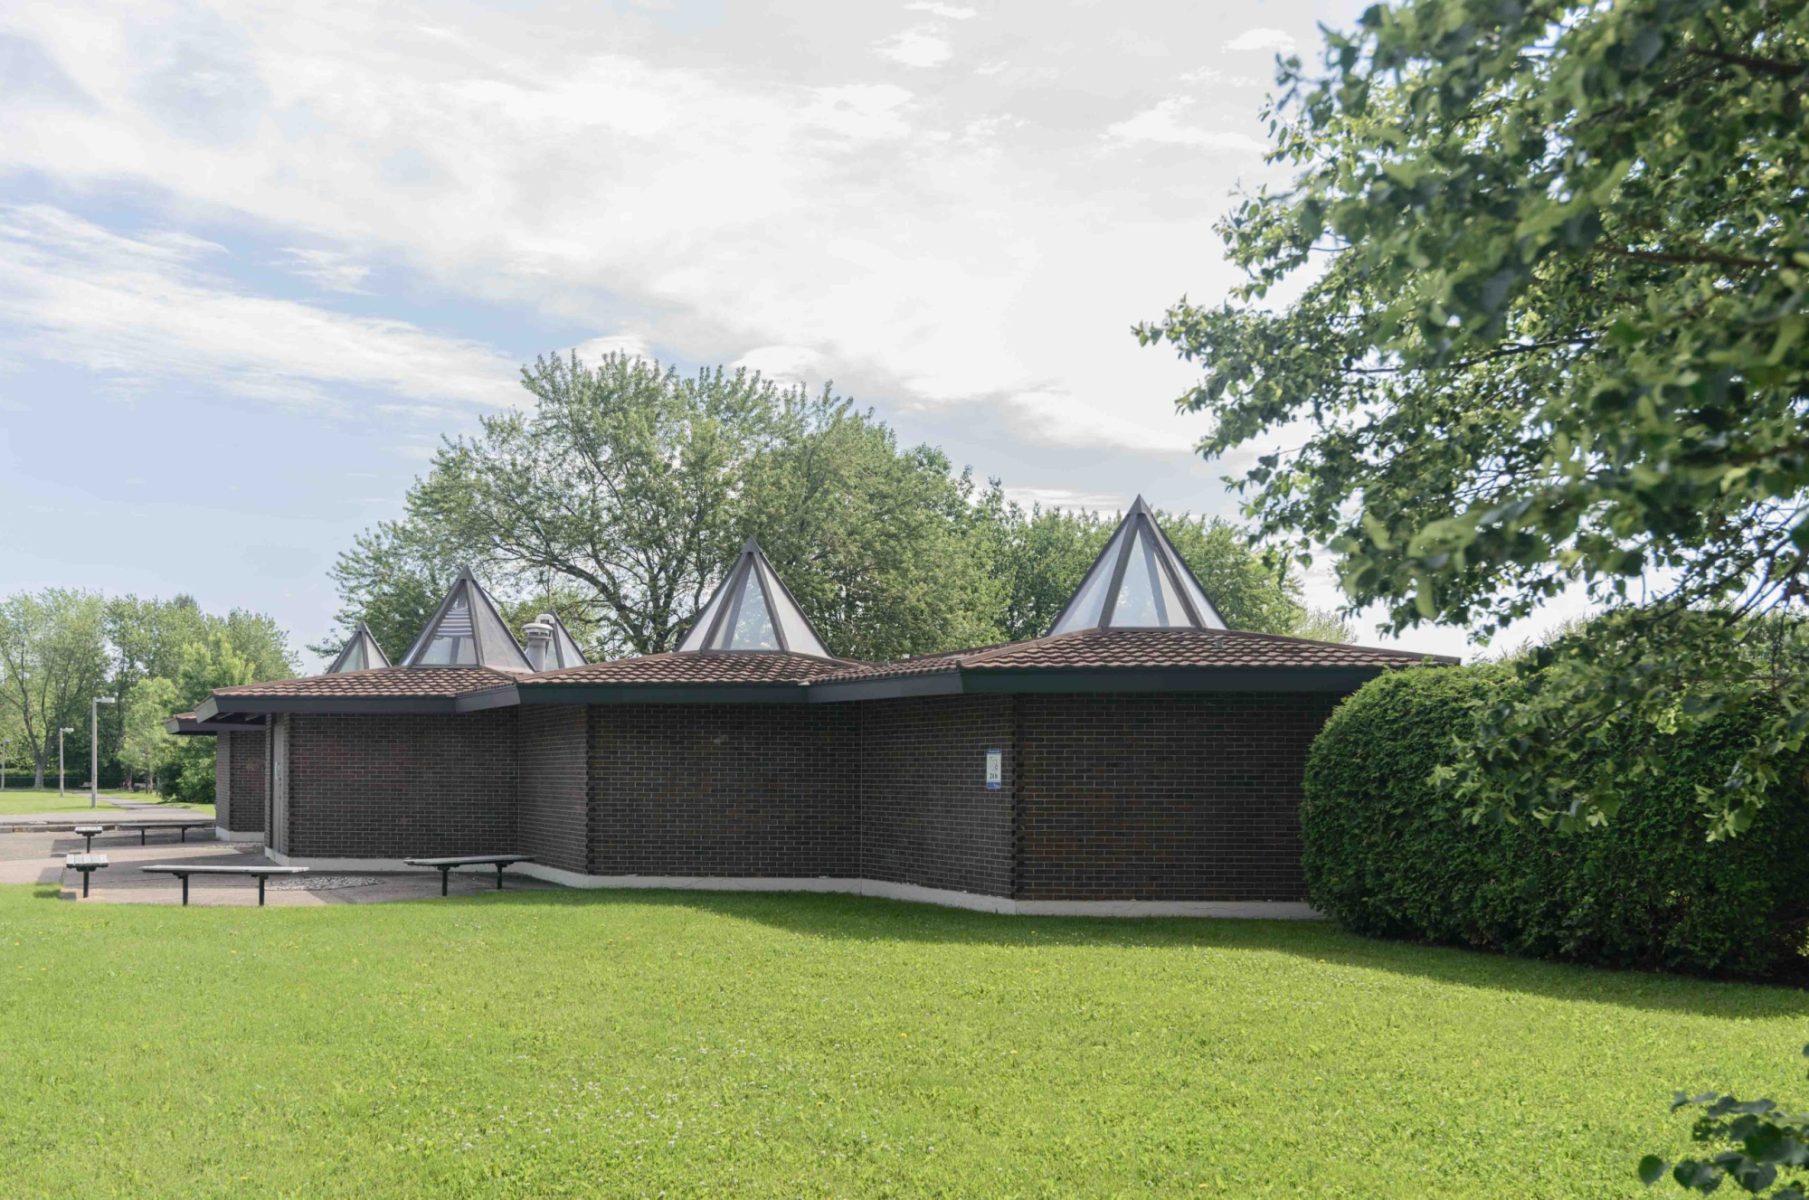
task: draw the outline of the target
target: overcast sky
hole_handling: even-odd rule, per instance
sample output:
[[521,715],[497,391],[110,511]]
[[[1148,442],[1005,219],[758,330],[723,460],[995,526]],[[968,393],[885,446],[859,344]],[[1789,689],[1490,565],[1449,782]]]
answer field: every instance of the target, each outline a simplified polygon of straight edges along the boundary
[[[1216,467],[1189,453],[1201,427],[1172,408],[1191,371],[1128,333],[1181,295],[1210,300],[1231,282],[1210,227],[1237,189],[1264,179],[1262,107],[1276,52],[1316,46],[1316,23],[1351,24],[1360,3],[907,2],[379,4],[14,1],[0,7],[0,591],[55,584],[163,595],[188,590],[207,607],[268,610],[304,645],[327,632],[336,600],[325,570],[358,530],[399,512],[406,487],[443,435],[470,431],[478,414],[522,402],[516,365],[546,351],[630,348],[687,366],[725,361],[837,388],[1026,500],[1116,510],[1141,490],[1157,507],[1233,515]],[[1460,630],[1407,638],[1430,651],[1462,649]]]

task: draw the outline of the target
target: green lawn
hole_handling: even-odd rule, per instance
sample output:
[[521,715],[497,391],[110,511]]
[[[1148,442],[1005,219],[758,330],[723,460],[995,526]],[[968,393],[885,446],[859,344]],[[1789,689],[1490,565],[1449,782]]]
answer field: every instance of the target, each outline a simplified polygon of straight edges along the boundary
[[0,1154],[11,1195],[126,1195],[484,1196],[636,1195],[891,1196],[1643,1196],[1632,1169],[1641,1152],[1682,1148],[1687,1122],[1665,1111],[1674,1086],[1798,1095],[1809,996],[1799,991],[1607,972],[1365,941],[1316,923],[1025,920],[843,897],[521,892],[421,903],[296,909],[135,907],[57,902],[48,889],[0,887]]
[[[37,789],[9,786],[0,792],[0,817],[31,813],[89,812],[89,802],[85,789],[69,788],[61,798],[55,788]],[[193,811],[212,817],[216,808],[211,804],[181,804],[152,793],[118,793],[143,802],[157,804],[173,811]],[[100,812],[116,819],[121,811],[103,802],[99,807]]]

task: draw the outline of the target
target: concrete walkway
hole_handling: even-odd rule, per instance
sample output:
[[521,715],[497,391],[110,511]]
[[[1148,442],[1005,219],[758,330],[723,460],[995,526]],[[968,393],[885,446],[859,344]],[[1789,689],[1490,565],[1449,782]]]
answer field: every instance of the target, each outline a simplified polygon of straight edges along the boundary
[[[97,807],[47,812],[0,815],[0,833],[23,831],[67,831],[75,825],[98,824],[109,826],[121,820],[136,822],[206,820],[207,814],[182,807],[102,794]],[[69,797],[74,805],[81,805],[81,795],[72,792]]]
[[[147,875],[136,868],[153,863],[212,865],[270,865],[259,847],[220,842],[177,844],[166,837],[163,843],[139,847],[135,834],[105,834],[95,839],[94,852],[108,855],[110,867],[92,873],[89,898],[81,899],[81,875],[64,871],[63,855],[83,851],[83,838],[64,833],[34,832],[0,835],[0,884],[45,884],[59,887],[62,898],[86,904],[103,903],[181,905],[181,881],[170,875]],[[319,872],[268,883],[266,906],[301,907],[439,898],[440,880],[438,871],[409,873],[344,872]],[[257,905],[257,886],[254,878],[193,876],[190,880],[190,907]],[[495,870],[485,867],[481,873],[454,871],[449,889],[454,897],[495,891]],[[556,884],[512,874],[506,876],[504,890],[557,890]]]

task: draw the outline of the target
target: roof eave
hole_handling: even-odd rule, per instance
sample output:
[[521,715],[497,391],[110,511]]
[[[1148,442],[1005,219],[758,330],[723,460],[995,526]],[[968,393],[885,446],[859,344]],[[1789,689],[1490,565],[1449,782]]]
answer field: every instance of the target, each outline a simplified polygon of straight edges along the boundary
[[523,706],[585,704],[675,704],[698,703],[740,704],[783,704],[804,703],[808,699],[805,680],[749,682],[629,682],[525,683],[518,688]]

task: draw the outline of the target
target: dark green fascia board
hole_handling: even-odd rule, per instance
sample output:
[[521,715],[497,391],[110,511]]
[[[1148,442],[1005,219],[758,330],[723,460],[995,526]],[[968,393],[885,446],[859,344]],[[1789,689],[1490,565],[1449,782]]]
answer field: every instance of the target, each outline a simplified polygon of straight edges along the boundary
[[856,679],[807,684],[808,700],[813,703],[831,703],[958,694],[963,691],[961,672],[953,670],[868,680]]
[[305,697],[279,696],[230,698],[224,710],[218,697],[211,697],[196,708],[197,721],[213,721],[222,711],[246,714],[298,714],[302,715],[459,714],[518,704],[516,685],[505,686],[453,697],[337,697],[325,696]]
[[809,699],[802,683],[766,684],[594,684],[531,684],[520,687],[520,703],[524,705],[619,704],[799,704]]
[[1117,692],[1278,692],[1339,693],[1353,691],[1390,668],[1368,667],[1360,668],[1136,668],[1005,670],[962,671],[962,692],[969,694],[1043,694]]

